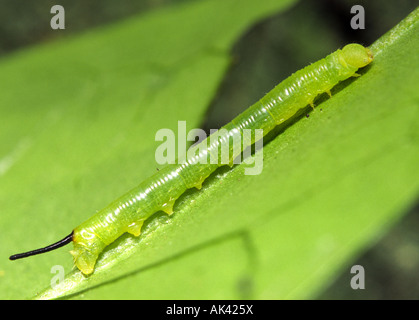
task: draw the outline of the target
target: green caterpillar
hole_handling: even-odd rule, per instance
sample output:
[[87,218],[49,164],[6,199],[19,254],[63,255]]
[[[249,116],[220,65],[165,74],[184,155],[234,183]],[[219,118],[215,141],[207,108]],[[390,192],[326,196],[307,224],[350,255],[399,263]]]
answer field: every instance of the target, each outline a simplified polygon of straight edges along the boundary
[[[170,215],[173,211],[173,206],[175,202],[187,189],[195,187],[200,189],[204,180],[219,167],[223,165],[220,161],[220,154],[218,150],[228,145],[230,165],[238,152],[233,150],[232,137],[237,136],[243,137],[243,130],[251,130],[262,129],[264,136],[276,126],[284,122],[296,114],[298,110],[305,107],[309,104],[313,107],[313,100],[320,94],[327,92],[330,96],[330,89],[339,82],[353,76],[357,76],[356,71],[372,62],[373,56],[370,50],[358,44],[349,44],[342,49],[334,52],[323,59],[306,67],[287,78],[257,102],[222,128],[222,134],[218,134],[215,140],[207,138],[198,145],[204,144],[205,148],[196,148],[197,152],[190,156],[185,163],[167,166],[118,199],[77,227],[65,238],[47,247],[11,256],[11,260],[17,259],[49,251],[74,241],[74,248],[71,252],[74,258],[75,265],[85,274],[91,274],[94,270],[95,263],[103,249],[123,234],[127,232],[135,236],[139,236],[144,221],[154,213],[161,210]],[[240,152],[255,143],[256,138],[252,136],[243,142]]]

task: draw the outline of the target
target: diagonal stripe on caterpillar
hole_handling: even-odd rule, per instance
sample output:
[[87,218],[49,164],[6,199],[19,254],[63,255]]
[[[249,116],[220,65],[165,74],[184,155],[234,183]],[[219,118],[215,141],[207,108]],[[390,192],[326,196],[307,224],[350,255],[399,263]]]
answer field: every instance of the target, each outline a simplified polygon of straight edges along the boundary
[[[199,161],[212,156],[210,151],[224,147],[228,143],[228,150],[233,151],[230,138],[222,134],[209,145],[207,140],[202,141],[207,147],[203,148],[194,156],[184,163],[180,164],[167,166],[118,199],[113,202],[76,228],[67,236],[58,242],[43,248],[11,256],[10,260],[14,260],[53,250],[73,241],[74,248],[71,252],[74,258],[75,265],[85,274],[91,274],[94,270],[96,260],[105,247],[127,232],[136,236],[140,235],[143,222],[154,213],[161,210],[170,215],[173,211],[174,202],[188,189],[195,187],[199,189],[206,178],[219,167],[224,164],[219,161]],[[261,99],[221,129],[231,135],[242,135],[243,130],[263,130],[263,135],[269,133],[273,128],[287,120],[309,104],[313,107],[313,100],[320,94],[327,92],[330,96],[330,90],[339,82],[357,75],[356,71],[372,62],[373,56],[370,50],[358,44],[348,44],[343,49],[339,50],[293,74],[278,85]],[[241,151],[255,143],[255,135],[243,142]],[[230,164],[237,154],[230,152]]]

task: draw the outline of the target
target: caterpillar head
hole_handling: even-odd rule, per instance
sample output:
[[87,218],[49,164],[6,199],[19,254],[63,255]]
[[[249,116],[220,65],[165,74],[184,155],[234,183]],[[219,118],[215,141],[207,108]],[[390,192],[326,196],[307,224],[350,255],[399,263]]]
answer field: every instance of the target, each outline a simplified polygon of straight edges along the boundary
[[348,65],[355,68],[361,68],[367,65],[373,61],[373,55],[371,50],[363,46],[358,44],[353,43],[347,45],[342,49],[341,53],[341,57],[345,62]]

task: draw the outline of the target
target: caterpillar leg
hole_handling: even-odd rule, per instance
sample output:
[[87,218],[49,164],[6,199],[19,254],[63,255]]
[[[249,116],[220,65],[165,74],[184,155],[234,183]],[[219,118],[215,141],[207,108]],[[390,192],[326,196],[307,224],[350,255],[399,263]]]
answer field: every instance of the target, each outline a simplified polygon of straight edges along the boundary
[[315,106],[313,102],[313,101],[309,103],[311,107],[313,110],[314,111],[315,110]]
[[162,208],[160,209],[169,215],[171,215],[173,213],[173,209],[175,202],[175,200],[171,200],[167,202],[168,203],[163,204]]
[[355,73],[351,76],[356,77],[360,77],[361,75],[357,73]]
[[82,239],[80,238],[78,233],[75,233],[76,237],[74,239],[74,248],[69,252],[73,255],[74,263],[77,267],[82,273],[87,275],[92,273],[97,259],[100,253],[107,245],[100,240],[93,243],[87,243]]
[[330,90],[326,90],[326,92],[329,96],[331,99],[332,95]]
[[74,250],[69,251],[73,256],[75,266],[84,274],[87,275],[91,274],[93,272],[96,261],[98,257],[99,256],[89,251],[85,248],[81,248],[79,245],[74,245]]
[[141,229],[143,225],[144,221],[145,220],[141,220],[133,223],[128,226],[127,232],[135,236],[139,236],[141,233]]
[[201,190],[202,186],[202,182],[198,182],[194,187],[198,190]]

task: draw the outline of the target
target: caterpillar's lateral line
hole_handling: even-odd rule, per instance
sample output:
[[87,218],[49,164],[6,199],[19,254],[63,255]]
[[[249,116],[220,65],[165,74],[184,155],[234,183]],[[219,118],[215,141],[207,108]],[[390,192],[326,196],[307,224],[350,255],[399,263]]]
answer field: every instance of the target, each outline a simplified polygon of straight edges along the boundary
[[[76,228],[66,237],[58,242],[47,247],[9,257],[13,260],[49,251],[55,249],[73,241],[75,247],[71,252],[74,258],[75,265],[85,274],[92,274],[98,256],[104,248],[126,232],[136,236],[140,235],[143,222],[155,212],[162,210],[170,215],[175,201],[188,189],[195,187],[199,189],[206,178],[222,164],[216,161],[200,161],[204,159],[211,159],[212,150],[219,149],[227,143],[230,151],[230,163],[237,155],[233,151],[231,135],[242,135],[242,129],[263,129],[264,136],[275,127],[292,117],[300,109],[313,104],[315,97],[325,92],[330,95],[330,89],[339,82],[353,76],[357,76],[356,71],[372,62],[373,56],[370,50],[358,44],[349,44],[342,49],[334,52],[323,59],[293,74],[278,85],[264,97],[223,127],[231,137],[220,134],[216,141],[209,145],[207,139],[201,142],[206,144],[204,152],[197,152],[183,164],[169,165],[144,181],[138,186],[113,202]],[[256,142],[253,136],[250,140],[244,141],[240,151]]]

